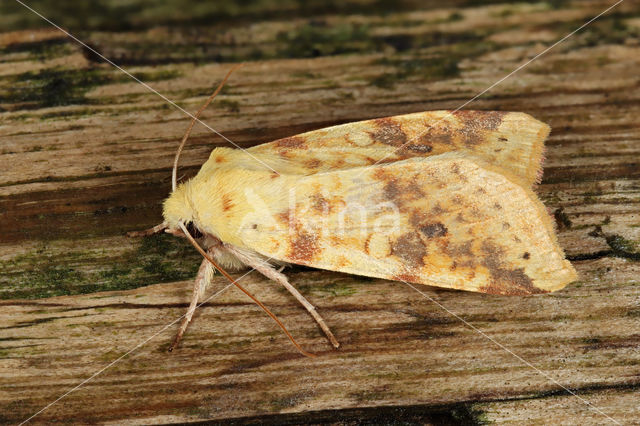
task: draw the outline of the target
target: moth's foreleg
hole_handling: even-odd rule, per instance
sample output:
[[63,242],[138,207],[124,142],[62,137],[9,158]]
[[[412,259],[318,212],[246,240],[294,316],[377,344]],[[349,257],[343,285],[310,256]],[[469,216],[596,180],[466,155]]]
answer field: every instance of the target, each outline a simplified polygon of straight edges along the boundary
[[164,222],[160,224],[148,229],[140,231],[132,231],[125,234],[129,237],[143,237],[152,235],[163,232],[164,231],[168,228],[168,223]]
[[266,277],[271,279],[279,283],[284,287],[304,306],[314,319],[325,334],[332,345],[336,348],[341,346],[321,316],[317,312],[315,307],[289,283],[287,277],[272,266],[272,265],[265,261],[233,246],[225,244],[225,248],[233,254],[240,260],[248,266],[259,272]]
[[198,301],[202,296],[210,283],[214,272],[211,263],[206,259],[204,259],[199,268],[194,284],[191,302],[182,322],[179,330],[172,344],[169,349],[169,353],[178,346],[192,318],[197,306]]

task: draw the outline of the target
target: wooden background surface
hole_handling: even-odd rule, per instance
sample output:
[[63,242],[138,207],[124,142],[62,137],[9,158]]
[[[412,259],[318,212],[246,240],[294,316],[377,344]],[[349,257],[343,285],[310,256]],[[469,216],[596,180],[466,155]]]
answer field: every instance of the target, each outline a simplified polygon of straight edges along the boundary
[[[161,222],[161,202],[168,194],[172,156],[189,120],[184,114],[11,0],[0,5],[0,423],[22,421],[141,343],[146,343],[34,418],[31,422],[156,423],[233,419],[237,423],[330,423],[479,424],[495,421],[599,424],[640,422],[640,121],[640,4],[628,0],[477,100],[466,109],[524,111],[552,125],[544,177],[537,191],[557,220],[561,243],[581,278],[558,293],[529,297],[502,297],[420,287],[430,300],[403,284],[304,268],[289,269],[290,281],[316,305],[343,346],[333,351],[306,312],[286,292],[254,273],[242,282],[281,318],[304,347],[320,356],[312,360],[300,357],[275,325],[241,294],[229,288],[200,308],[180,350],[165,353],[177,327],[163,328],[184,313],[200,255],[172,235],[129,240],[122,234]],[[341,1],[167,2],[160,6],[145,1],[27,2],[188,111],[195,111],[233,62],[246,61],[203,120],[243,147],[342,122],[434,109],[454,109],[614,3],[605,1],[507,3],[455,1],[445,10],[434,1]],[[213,147],[226,144],[202,126],[197,126],[182,161],[187,176],[195,173]],[[226,286],[216,279],[210,295]]]

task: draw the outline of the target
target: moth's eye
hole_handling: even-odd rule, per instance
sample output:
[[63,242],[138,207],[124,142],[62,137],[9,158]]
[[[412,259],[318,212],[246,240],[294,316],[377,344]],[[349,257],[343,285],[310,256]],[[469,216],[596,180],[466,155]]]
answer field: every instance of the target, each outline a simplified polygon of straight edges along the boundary
[[194,222],[189,222],[186,226],[187,229],[192,236],[192,237],[197,238],[201,238],[203,235],[193,223]]

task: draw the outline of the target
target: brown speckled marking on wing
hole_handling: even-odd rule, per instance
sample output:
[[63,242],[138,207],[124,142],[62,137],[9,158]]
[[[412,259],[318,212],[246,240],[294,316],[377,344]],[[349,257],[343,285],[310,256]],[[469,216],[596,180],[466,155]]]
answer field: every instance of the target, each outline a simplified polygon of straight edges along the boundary
[[424,224],[418,224],[416,227],[420,233],[428,238],[441,237],[447,235],[447,228],[441,223],[426,223]]
[[284,138],[273,142],[273,146],[280,148],[290,148],[307,149],[305,142],[305,138],[300,136],[294,136],[290,137]]
[[310,196],[312,200],[312,208],[316,211],[325,214],[329,212],[330,206],[329,201],[321,194],[317,193]]
[[[289,225],[287,230],[272,226],[267,221],[260,223],[259,231],[248,227],[239,231],[248,248],[283,261],[357,274],[473,291],[506,295],[543,293],[559,289],[576,278],[575,272],[555,240],[554,229],[544,207],[531,190],[524,188],[475,158],[458,152],[424,158],[413,158],[393,163],[377,165],[363,172],[359,169],[337,171],[301,177],[290,177],[290,185],[295,185],[297,193],[306,195],[296,198],[294,206],[273,205],[273,215]],[[271,251],[268,238],[275,238],[284,243],[279,250]],[[266,188],[264,197],[274,196]]]
[[384,118],[373,120],[373,130],[370,134],[370,138],[375,142],[380,143],[394,147],[399,148],[408,143],[408,139],[407,134],[404,132],[402,124],[394,119],[392,116],[387,118]]
[[419,268],[424,265],[424,258],[427,254],[427,247],[415,233],[411,232],[408,232],[396,238],[392,244],[392,249],[391,254],[402,259],[409,268],[410,269]]
[[[319,235],[317,230],[312,226],[303,226],[297,211],[288,208],[282,211],[272,212],[272,216],[277,222],[275,226],[279,235],[276,235],[276,239],[285,243],[282,248],[286,250],[286,257],[291,263],[308,264],[315,258],[321,255],[322,250],[319,244]],[[256,232],[273,239],[274,235],[273,230],[273,224],[266,226],[259,224],[258,228],[250,227]]]
[[382,162],[389,163],[413,157],[426,157],[452,151],[458,151],[477,157],[529,185],[539,181],[543,156],[543,143],[549,132],[549,126],[524,113],[492,111],[431,111],[350,123],[309,132],[250,148],[251,154],[267,154],[286,159],[289,165],[295,164],[295,168],[283,171],[287,173],[308,174],[331,170],[345,169]]
[[300,233],[294,236],[293,240],[290,247],[288,258],[290,258],[292,262],[307,263],[311,261],[319,252],[317,235],[304,231],[300,231]]
[[490,111],[486,112],[461,110],[463,111],[456,111],[452,114],[460,121],[460,132],[463,137],[462,142],[466,145],[475,145],[483,143],[486,139],[485,132],[497,130],[502,122],[503,118],[507,113],[499,111]]

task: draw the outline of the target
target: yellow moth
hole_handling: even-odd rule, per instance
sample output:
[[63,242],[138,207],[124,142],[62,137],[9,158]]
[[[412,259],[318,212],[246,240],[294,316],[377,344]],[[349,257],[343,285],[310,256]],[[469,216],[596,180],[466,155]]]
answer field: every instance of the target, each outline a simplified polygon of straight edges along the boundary
[[[195,177],[177,186],[164,204],[164,223],[154,228],[189,237],[193,234],[208,256],[225,269],[253,268],[285,286],[309,311],[336,348],[339,344],[314,307],[299,294],[277,267],[294,264],[373,277],[490,294],[525,295],[556,291],[578,277],[558,244],[550,216],[532,189],[541,176],[544,142],[551,128],[525,113],[489,111],[430,111],[345,124],[313,131],[242,150],[216,147]],[[174,345],[179,341],[214,270],[206,258],[199,271],[190,307]]]

